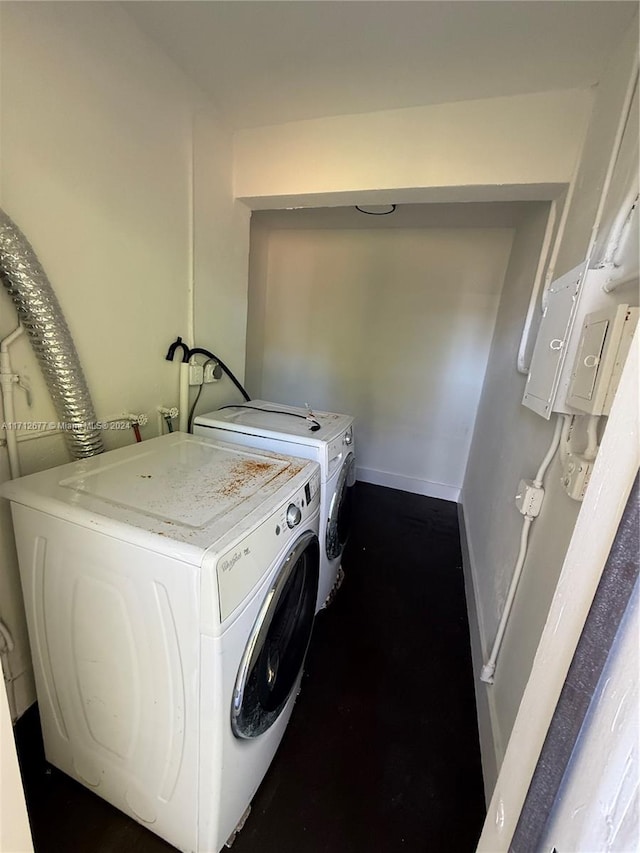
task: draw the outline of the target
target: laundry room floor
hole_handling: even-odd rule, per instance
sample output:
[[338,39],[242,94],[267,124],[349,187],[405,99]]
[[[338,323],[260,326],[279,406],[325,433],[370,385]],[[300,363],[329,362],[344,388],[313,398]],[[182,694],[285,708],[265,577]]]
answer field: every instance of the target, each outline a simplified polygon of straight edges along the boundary
[[[344,557],[345,581],[333,605],[318,616],[308,656],[300,697],[278,753],[253,802],[251,814],[233,846],[233,853],[432,853],[472,853],[476,847],[485,813],[456,504],[361,483],[357,485],[352,534]],[[16,735],[36,853],[167,853],[174,849],[45,762],[35,705],[16,725]]]

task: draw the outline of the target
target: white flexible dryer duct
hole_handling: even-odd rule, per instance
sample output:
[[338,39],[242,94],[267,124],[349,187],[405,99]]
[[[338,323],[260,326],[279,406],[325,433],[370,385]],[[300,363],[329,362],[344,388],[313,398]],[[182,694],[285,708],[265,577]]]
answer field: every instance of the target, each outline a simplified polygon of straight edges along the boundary
[[18,227],[4,211],[0,210],[0,279],[10,295],[16,307],[20,321],[28,335],[45,379],[59,419],[67,425],[63,431],[71,454],[75,459],[93,456],[103,451],[102,435],[96,426],[95,412],[75,346],[57,298],[33,249]]

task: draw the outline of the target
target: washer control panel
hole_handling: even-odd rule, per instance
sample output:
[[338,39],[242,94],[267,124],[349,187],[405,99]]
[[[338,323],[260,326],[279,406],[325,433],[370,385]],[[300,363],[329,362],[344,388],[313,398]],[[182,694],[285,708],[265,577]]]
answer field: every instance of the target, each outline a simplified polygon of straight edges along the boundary
[[312,463],[316,470],[307,482],[281,503],[263,523],[218,557],[216,567],[219,594],[220,618],[225,620],[247,595],[260,581],[279,553],[303,531],[309,520],[316,516],[311,528],[317,533],[317,512],[320,500],[320,471],[317,463]]
[[276,517],[277,521],[275,529],[276,535],[280,535],[284,531],[297,527],[319,504],[320,492],[320,475],[316,472],[291,501],[281,507]]
[[293,528],[299,524],[302,518],[302,512],[299,506],[291,502],[287,508],[286,517],[287,524],[289,528]]

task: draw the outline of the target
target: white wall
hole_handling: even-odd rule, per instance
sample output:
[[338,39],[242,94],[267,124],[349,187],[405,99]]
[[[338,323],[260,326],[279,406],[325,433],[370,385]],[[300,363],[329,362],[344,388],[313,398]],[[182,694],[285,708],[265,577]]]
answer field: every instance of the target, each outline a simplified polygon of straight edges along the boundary
[[[223,360],[243,366],[248,238],[247,213],[231,194],[231,138],[203,96],[137,28],[119,3],[3,3],[0,8],[2,93],[0,189],[2,206],[28,237],[51,280],[70,326],[100,419],[127,411],[148,413],[150,420],[142,435],[156,435],[155,407],[178,405],[178,365],[164,360],[168,345],[179,333],[187,339],[192,285],[202,306],[197,322],[198,342],[216,350],[223,332]],[[18,713],[32,701],[28,653],[7,504],[3,501],[0,531],[0,615],[17,639],[11,665],[15,674],[28,670],[16,686]],[[20,340],[12,350],[15,369],[33,386],[33,407],[28,409],[21,391],[16,394],[18,420],[57,420],[27,340]],[[24,473],[68,460],[63,440],[58,436],[20,444]],[[0,335],[6,334],[17,323],[14,308],[3,290],[0,294]],[[132,432],[105,434],[107,448],[132,440]],[[193,198],[194,155],[202,193]],[[5,449],[0,451],[1,475],[6,478]],[[222,306],[222,313],[210,309],[214,301]],[[223,394],[223,382],[210,395]]]
[[[540,235],[543,223],[531,221],[529,234],[522,231],[516,241],[500,308],[463,489],[463,502],[477,619],[471,634],[478,632],[485,659],[490,649],[518,550],[521,518],[512,503],[520,477],[533,477],[551,439],[553,426],[520,406],[525,377],[517,374],[515,355],[521,329],[517,319],[523,315],[539,253],[536,227]],[[491,709],[491,732],[483,725],[485,767],[500,766],[512,729],[580,507],[568,498],[559,484],[559,469],[557,460],[549,470],[543,512],[533,525],[527,559],[501,652],[493,687],[477,682],[478,706]],[[627,90],[637,43],[635,31],[629,33],[596,91],[596,99],[564,231],[558,250],[554,278],[562,274],[585,258]],[[485,772],[487,794],[491,791],[496,776]]]
[[356,417],[359,479],[452,500],[459,496],[501,288],[514,233],[509,228],[381,228],[362,230],[323,229],[319,230],[271,230],[266,240],[266,263],[259,263],[258,253],[264,258],[265,235],[257,236],[250,281],[249,340],[253,342],[247,373],[254,394],[266,399],[349,413]]
[[[543,626],[579,507],[561,489],[559,462],[552,465],[547,476],[547,491],[542,513],[532,528],[530,540],[531,553],[538,553],[536,569],[525,568],[492,687],[478,681],[482,662],[487,660],[503,608],[519,546],[522,518],[513,501],[520,478],[533,478],[549,444],[552,431],[550,424],[521,405],[526,377],[516,371],[516,357],[547,220],[549,206],[540,204],[517,229],[499,309],[462,494],[470,570],[467,582],[471,582],[478,623],[470,625],[476,644],[474,659],[479,712],[488,701],[490,712],[490,731],[482,739],[486,765],[499,768]],[[496,779],[495,771],[486,774],[486,788],[490,792]],[[480,728],[486,731],[486,721]]]
[[244,130],[235,135],[234,184],[236,197],[245,199],[253,209],[275,208],[304,203],[316,206],[361,203],[373,192],[391,202],[520,199],[548,197],[534,194],[535,185],[565,184],[572,176],[591,106],[591,92],[585,89],[488,99],[297,122]]
[[[242,383],[244,376],[246,340],[250,209],[232,198],[232,138],[215,115],[210,110],[198,112],[195,121],[194,156],[194,344],[212,351],[222,359]],[[228,402],[241,400],[239,393],[226,377],[217,383],[204,386],[198,405],[198,411],[208,411]]]

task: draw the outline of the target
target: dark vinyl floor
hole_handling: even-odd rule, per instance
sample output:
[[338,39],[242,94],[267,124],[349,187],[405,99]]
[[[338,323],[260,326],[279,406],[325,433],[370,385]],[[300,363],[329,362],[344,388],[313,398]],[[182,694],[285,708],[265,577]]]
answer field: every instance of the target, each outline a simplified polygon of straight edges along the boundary
[[[281,746],[253,803],[250,817],[233,845],[233,853],[460,853],[474,852],[484,817],[484,802],[456,509],[454,504],[370,485],[358,484],[353,532],[344,557],[345,581],[333,605],[318,617],[306,665],[303,688]],[[61,773],[46,766],[39,734],[37,712],[34,707],[17,723],[16,732],[36,853],[169,853],[173,848]]]

